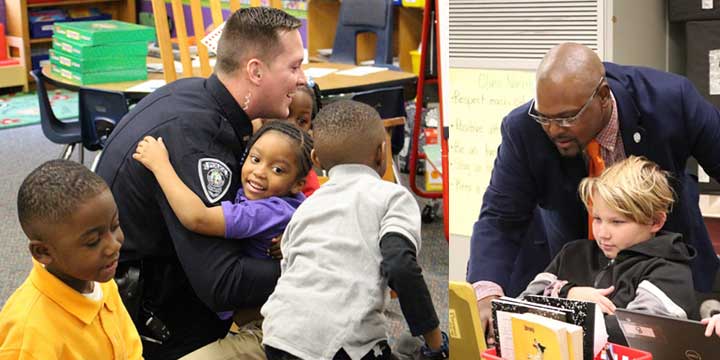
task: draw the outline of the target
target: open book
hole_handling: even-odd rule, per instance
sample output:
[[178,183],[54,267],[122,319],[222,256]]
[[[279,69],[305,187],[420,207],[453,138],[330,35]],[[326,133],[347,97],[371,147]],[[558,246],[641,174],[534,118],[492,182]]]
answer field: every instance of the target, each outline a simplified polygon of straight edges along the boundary
[[525,300],[536,303],[564,309],[571,310],[570,316],[568,322],[582,327],[584,334],[583,338],[584,350],[584,359],[593,359],[595,354],[599,353],[607,342],[608,336],[603,314],[598,306],[594,303],[562,298],[538,296],[539,295],[526,295]]
[[503,297],[491,302],[492,308],[492,316],[494,328],[496,329],[495,334],[496,354],[507,360],[514,360],[512,325],[512,315],[530,313],[561,321],[566,322],[570,314],[570,310],[563,309],[530,302],[508,297]]

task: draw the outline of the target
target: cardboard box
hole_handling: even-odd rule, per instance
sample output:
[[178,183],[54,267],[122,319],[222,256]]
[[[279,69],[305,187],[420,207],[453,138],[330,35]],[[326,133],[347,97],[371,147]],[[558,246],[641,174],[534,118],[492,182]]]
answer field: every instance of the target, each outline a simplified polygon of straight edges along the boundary
[[155,29],[150,27],[114,20],[105,20],[103,21],[86,21],[63,23],[56,24],[54,29],[56,37],[62,40],[72,41],[83,46],[111,45],[120,43],[147,42],[154,40],[155,36]]
[[73,71],[61,65],[57,65],[52,62],[50,67],[52,74],[63,78],[73,83],[81,85],[130,81],[145,80],[147,79],[147,71],[145,68],[139,69],[132,69],[109,71],[82,73]]
[[55,64],[63,66],[75,72],[93,72],[132,69],[146,69],[146,56],[107,57],[97,57],[85,58],[73,55],[58,49],[50,49],[49,54],[50,61]]

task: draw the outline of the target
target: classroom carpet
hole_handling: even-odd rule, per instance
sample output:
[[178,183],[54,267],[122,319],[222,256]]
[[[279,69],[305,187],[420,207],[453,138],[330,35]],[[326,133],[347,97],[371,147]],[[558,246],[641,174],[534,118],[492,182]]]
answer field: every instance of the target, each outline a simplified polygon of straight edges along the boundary
[[[37,95],[34,93],[16,93],[7,95],[0,96],[0,130],[17,127],[36,124],[40,122],[40,114]],[[48,94],[53,112],[59,120],[77,118],[78,114],[78,93],[63,89],[52,90]]]

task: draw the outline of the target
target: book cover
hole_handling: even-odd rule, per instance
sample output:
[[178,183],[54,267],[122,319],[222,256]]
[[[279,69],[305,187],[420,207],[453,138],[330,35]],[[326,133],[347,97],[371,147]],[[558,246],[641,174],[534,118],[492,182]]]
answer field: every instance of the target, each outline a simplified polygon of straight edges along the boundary
[[572,311],[567,322],[583,327],[583,358],[586,360],[592,360],[596,354],[600,351],[607,341],[607,332],[605,327],[604,318],[599,308],[594,303],[568,299],[535,295],[526,295],[525,300],[532,302],[570,310]]
[[495,332],[495,345],[497,355],[502,357],[507,360],[514,360],[511,318],[512,314],[518,314],[531,313],[561,321],[566,321],[571,311],[566,309],[556,308],[541,304],[534,303],[513,298],[506,297],[491,301],[492,311],[492,319]]
[[568,360],[568,336],[566,326],[564,322],[529,313],[523,314],[513,314],[511,318],[514,353],[514,358],[520,360]]

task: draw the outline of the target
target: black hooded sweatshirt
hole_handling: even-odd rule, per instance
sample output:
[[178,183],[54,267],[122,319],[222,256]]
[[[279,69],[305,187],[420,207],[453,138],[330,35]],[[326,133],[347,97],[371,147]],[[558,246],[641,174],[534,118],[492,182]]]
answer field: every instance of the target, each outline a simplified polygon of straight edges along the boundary
[[[534,294],[542,295],[546,288],[552,287],[557,281],[568,281],[559,292],[559,297],[566,297],[569,290],[575,286],[587,286],[597,288],[615,287],[613,293],[608,297],[617,308],[624,308],[653,314],[683,318],[698,319],[697,305],[689,262],[695,257],[695,249],[684,242],[681,234],[660,231],[655,237],[620,251],[613,260],[607,258],[595,242],[585,239],[573,241],[563,247],[543,273],[538,274],[521,295]],[[623,343],[615,317],[609,315],[606,320],[612,341]]]

